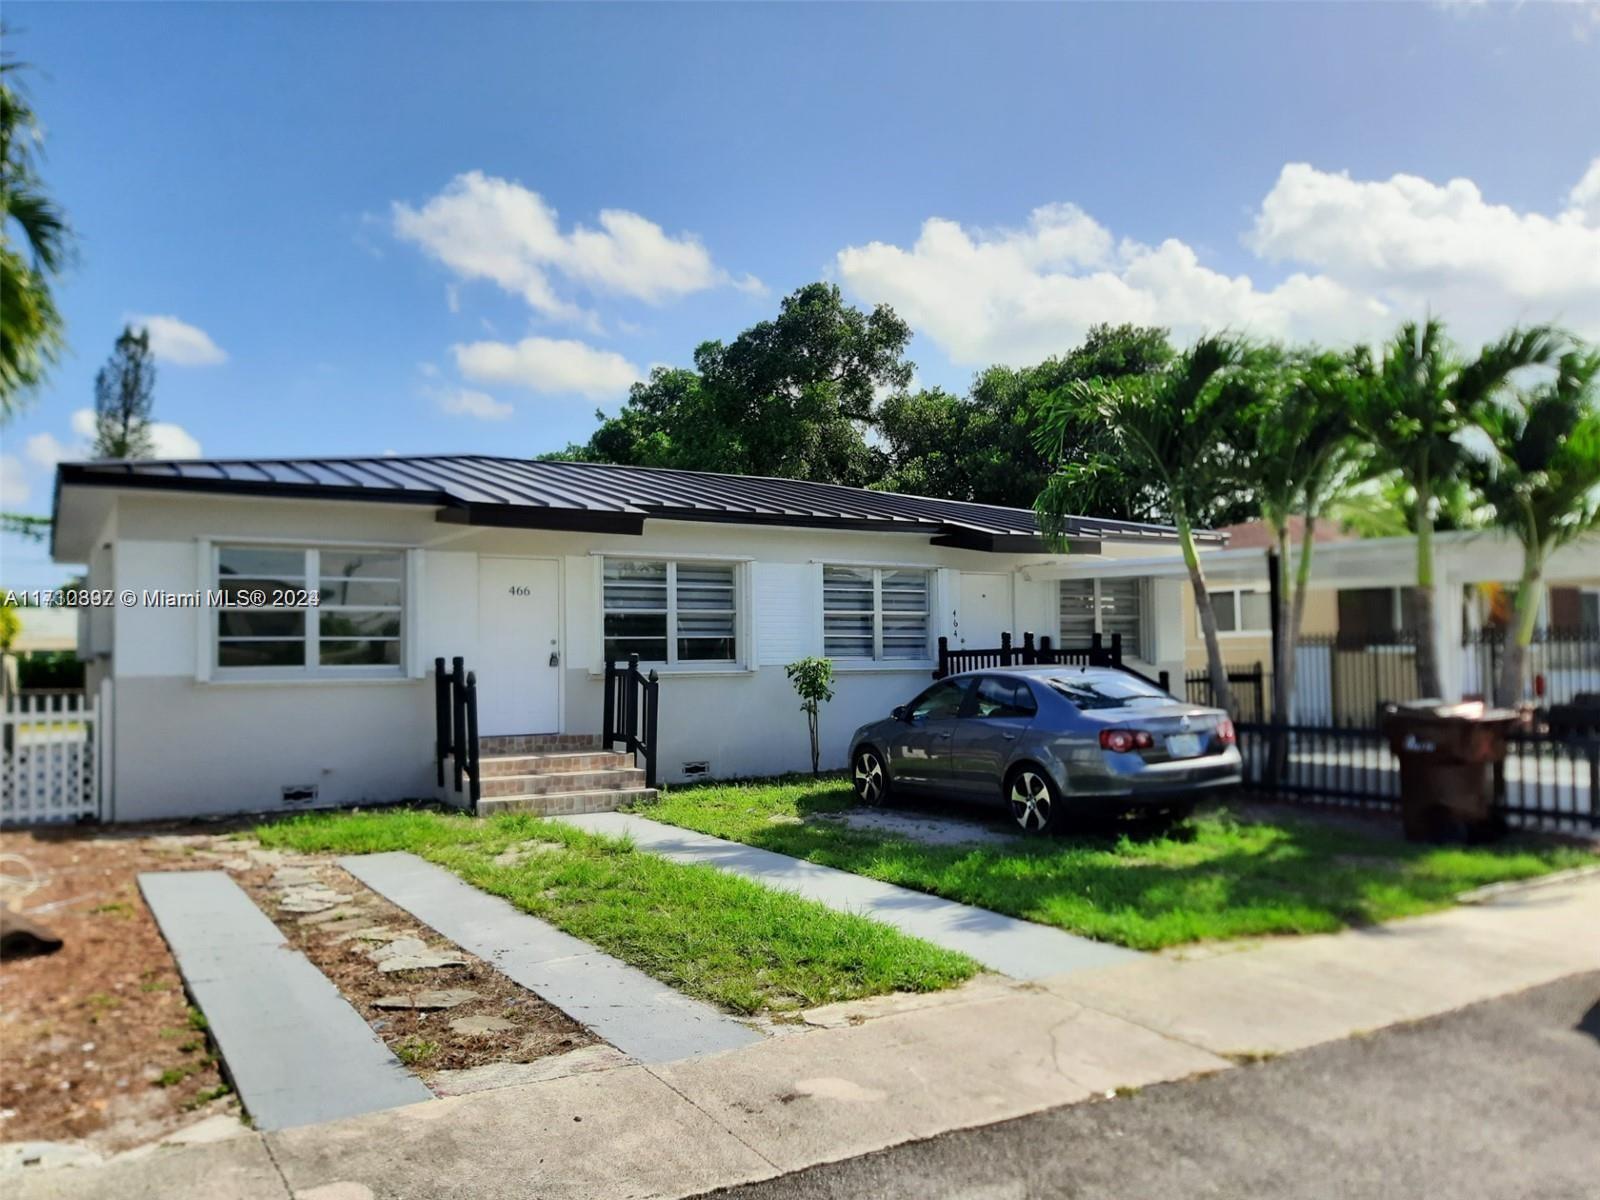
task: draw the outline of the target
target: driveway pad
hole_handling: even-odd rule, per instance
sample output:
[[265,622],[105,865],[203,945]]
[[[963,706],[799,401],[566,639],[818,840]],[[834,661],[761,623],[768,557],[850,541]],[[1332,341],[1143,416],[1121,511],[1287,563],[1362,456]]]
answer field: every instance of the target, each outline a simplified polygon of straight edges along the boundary
[[462,948],[493,964],[498,970],[591,1029],[608,1042],[641,1063],[658,1063],[738,1048],[761,1041],[762,1035],[712,1006],[687,997],[590,945],[468,884],[446,870],[406,852],[392,852],[339,859],[340,865],[374,890]]
[[431,1091],[401,1064],[327,978],[300,953],[287,947],[279,930],[225,872],[148,872],[139,876],[139,886],[216,1041],[231,1079],[257,1128],[271,1130],[335,1119],[431,1099]]
[[706,865],[737,874],[770,887],[790,891],[834,909],[870,917],[930,943],[968,955],[990,969],[1018,979],[1036,979],[1082,969],[1103,967],[1141,957],[1137,952],[839,870],[623,813],[603,813],[557,819],[595,834],[631,838],[638,848],[680,862]]

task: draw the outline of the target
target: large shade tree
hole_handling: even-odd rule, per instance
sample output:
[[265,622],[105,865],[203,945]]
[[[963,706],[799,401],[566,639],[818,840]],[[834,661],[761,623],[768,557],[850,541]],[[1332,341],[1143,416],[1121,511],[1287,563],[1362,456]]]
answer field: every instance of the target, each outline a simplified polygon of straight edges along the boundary
[[911,330],[887,305],[865,312],[845,303],[836,286],[815,282],[783,299],[778,316],[745,330],[731,342],[709,341],[695,351],[695,369],[657,368],[648,380],[635,385],[622,412],[603,421],[591,439],[556,456],[587,460],[798,478],[863,486],[878,479],[884,459],[865,439],[876,394],[904,390],[914,368],[904,357]]
[[1469,456],[1463,434],[1479,410],[1501,393],[1518,370],[1552,362],[1563,344],[1559,336],[1544,326],[1513,330],[1471,358],[1464,358],[1448,341],[1441,321],[1406,322],[1385,348],[1371,387],[1365,389],[1355,414],[1362,433],[1372,444],[1374,469],[1398,473],[1412,491],[1412,524],[1416,537],[1416,584],[1411,593],[1411,623],[1415,632],[1418,688],[1427,697],[1442,697],[1433,540],[1439,498],[1457,485],[1468,469]]
[[[1243,491],[1238,427],[1245,409],[1248,389],[1240,387],[1260,352],[1244,339],[1227,336],[1204,337],[1159,370],[1116,378],[1074,382],[1043,401],[1035,416],[1035,445],[1059,465],[1034,504],[1042,533],[1055,547],[1064,545],[1065,517],[1086,507],[1095,512],[1095,495],[1105,489],[1124,490],[1130,480],[1139,480],[1155,491],[1176,528],[1206,646],[1212,691],[1217,703],[1231,711],[1234,705],[1221,652],[1216,619],[1194,535],[1220,512],[1239,505]],[[1087,456],[1071,441],[1086,420],[1094,420],[1105,436]]]
[[1505,638],[1496,693],[1497,702],[1510,705],[1520,699],[1525,658],[1535,633],[1548,560],[1556,550],[1600,529],[1600,359],[1600,354],[1588,347],[1570,349],[1560,357],[1554,376],[1503,401],[1483,404],[1473,416],[1487,436],[1491,453],[1476,465],[1476,482],[1493,513],[1494,524],[1514,536],[1522,548],[1523,565]]

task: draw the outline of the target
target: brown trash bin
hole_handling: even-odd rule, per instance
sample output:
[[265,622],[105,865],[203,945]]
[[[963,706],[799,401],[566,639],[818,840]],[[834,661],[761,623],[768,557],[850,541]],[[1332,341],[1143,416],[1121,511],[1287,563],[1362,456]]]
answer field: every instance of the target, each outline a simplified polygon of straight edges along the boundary
[[1488,708],[1481,700],[1450,705],[1429,701],[1385,705],[1381,726],[1400,765],[1402,823],[1407,840],[1434,842],[1456,839],[1470,842],[1487,840],[1503,832],[1503,823],[1493,812],[1492,766],[1505,758],[1507,735],[1522,719],[1513,710]]

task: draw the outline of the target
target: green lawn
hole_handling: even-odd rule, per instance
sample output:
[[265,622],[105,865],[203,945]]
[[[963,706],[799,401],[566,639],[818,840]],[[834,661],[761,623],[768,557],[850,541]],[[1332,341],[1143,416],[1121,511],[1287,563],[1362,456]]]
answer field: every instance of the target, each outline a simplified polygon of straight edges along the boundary
[[1200,940],[1329,931],[1447,907],[1460,892],[1488,883],[1526,878],[1598,860],[1586,850],[1525,842],[1493,847],[1428,847],[1336,828],[1287,814],[1271,823],[1244,823],[1225,810],[1204,813],[1176,829],[1135,839],[1105,835],[1019,841],[1013,845],[933,846],[804,818],[847,809],[854,799],[842,780],[801,778],[672,788],[656,803],[636,810],[651,818],[1139,949],[1153,949]]
[[[393,810],[346,814],[307,814],[260,827],[254,832],[263,845],[299,851],[349,854],[406,850],[444,866],[465,879],[687,993],[740,1012],[782,1011],[895,991],[931,991],[956,984],[976,973],[976,963],[872,921],[849,915],[705,867],[680,865],[633,849],[631,845],[517,813],[477,820],[425,811]],[[506,866],[493,861],[506,849],[534,840],[543,847]]]

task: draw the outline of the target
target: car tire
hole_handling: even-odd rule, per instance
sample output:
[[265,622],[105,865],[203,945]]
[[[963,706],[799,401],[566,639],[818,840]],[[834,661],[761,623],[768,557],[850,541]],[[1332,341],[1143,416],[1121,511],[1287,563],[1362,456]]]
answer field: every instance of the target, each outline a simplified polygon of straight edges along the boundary
[[1004,794],[1009,812],[1013,821],[1025,836],[1039,836],[1057,833],[1065,823],[1064,807],[1056,787],[1046,772],[1032,765],[1024,765],[1014,770],[1007,778]]
[[890,782],[885,761],[881,753],[874,746],[862,746],[856,751],[852,761],[851,779],[857,802],[865,806],[877,807],[886,803],[889,797]]

